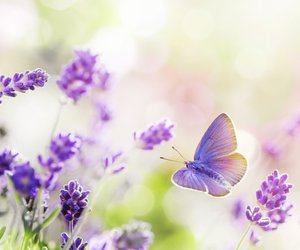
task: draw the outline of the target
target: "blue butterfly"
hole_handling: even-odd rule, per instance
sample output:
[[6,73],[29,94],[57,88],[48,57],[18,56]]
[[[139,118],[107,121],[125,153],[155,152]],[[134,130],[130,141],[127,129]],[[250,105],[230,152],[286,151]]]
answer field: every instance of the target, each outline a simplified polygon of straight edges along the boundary
[[237,147],[236,137],[233,125],[231,119],[226,114],[222,113],[214,120],[205,133],[196,150],[193,161],[185,161],[186,168],[181,169],[174,173],[172,177],[172,182],[176,185],[186,188],[205,192],[213,196],[218,197],[224,196],[230,193],[230,189],[242,179],[245,174],[247,167],[247,162],[244,156],[238,153],[234,152]]

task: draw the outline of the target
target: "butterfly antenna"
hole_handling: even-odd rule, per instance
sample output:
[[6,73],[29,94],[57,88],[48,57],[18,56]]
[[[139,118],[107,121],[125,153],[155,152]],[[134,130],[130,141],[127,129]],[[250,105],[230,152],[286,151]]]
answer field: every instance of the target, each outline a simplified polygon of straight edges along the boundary
[[174,160],[165,158],[166,157],[160,157],[160,159],[173,162],[179,163],[183,164],[181,163],[185,163],[183,162]]
[[172,145],[172,149],[176,151],[181,157],[184,161],[187,161],[187,159],[185,159],[185,157],[173,146]]

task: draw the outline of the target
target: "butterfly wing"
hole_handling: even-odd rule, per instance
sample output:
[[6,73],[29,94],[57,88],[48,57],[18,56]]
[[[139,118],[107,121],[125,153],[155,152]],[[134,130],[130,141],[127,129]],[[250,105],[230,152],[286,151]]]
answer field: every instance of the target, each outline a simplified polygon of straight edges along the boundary
[[229,154],[236,150],[237,146],[236,138],[233,125],[231,119],[226,114],[222,113],[214,120],[205,133],[200,142],[197,148],[194,156],[194,160],[198,160],[204,162],[208,160],[218,158]]
[[181,169],[176,172],[175,173],[172,177],[172,180],[174,184],[179,186],[182,187],[195,190],[202,191],[214,196],[219,197],[227,195],[230,191],[230,187],[229,183],[224,182],[222,183],[212,178],[210,178],[200,173],[190,169],[186,168],[185,169]]
[[220,197],[225,196],[230,193],[231,186],[226,182],[222,184],[219,182],[213,179],[206,176],[205,175],[202,179],[206,186],[209,194],[216,197]]
[[202,180],[201,175],[198,174],[191,170],[187,168],[183,169],[181,169],[175,172],[173,176],[172,177],[172,182],[177,185],[178,185],[181,187],[187,188],[200,191],[207,192],[207,190],[206,186]]
[[224,179],[228,182],[233,186],[241,180],[245,173],[247,168],[247,162],[244,156],[238,153],[235,153],[225,156],[219,158],[211,159],[207,162],[206,161],[206,166],[219,174],[224,177]]

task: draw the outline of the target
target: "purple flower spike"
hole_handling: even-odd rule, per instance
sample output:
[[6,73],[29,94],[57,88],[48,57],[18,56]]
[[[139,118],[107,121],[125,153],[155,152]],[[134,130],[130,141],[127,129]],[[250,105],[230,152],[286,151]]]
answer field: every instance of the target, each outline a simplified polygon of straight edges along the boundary
[[53,157],[59,162],[63,162],[70,159],[71,158],[78,152],[81,146],[81,140],[79,136],[74,134],[69,133],[67,134],[60,134],[53,139],[52,139],[50,147],[50,151],[51,151]]
[[[73,243],[68,250],[85,250],[88,244],[87,242],[83,242],[83,239],[79,237],[75,238],[75,239]],[[66,245],[68,241],[70,238],[65,232],[61,234],[61,249],[63,249]]]
[[93,82],[93,75],[95,70],[96,60],[97,55],[93,55],[90,51],[75,51],[75,58],[68,64],[64,68],[61,73],[60,78],[57,82],[58,85],[66,95],[75,101],[75,102],[88,91],[91,86]]
[[169,140],[173,137],[172,130],[174,128],[174,124],[172,124],[166,119],[165,119],[160,122],[154,124],[148,127],[148,129],[138,135],[135,131],[134,135],[134,139],[137,143],[137,147],[138,147],[145,150],[152,150],[155,146],[160,144],[164,141],[168,141]]
[[109,76],[102,66],[100,66],[97,59],[98,55],[92,53],[88,50],[79,50],[75,52],[75,58],[65,66],[61,72],[60,78],[57,82],[58,85],[65,94],[76,102],[83,96],[89,92],[92,87],[106,88],[108,84],[108,80]]
[[95,86],[98,89],[102,91],[106,91],[111,88],[111,74],[107,71],[103,65],[102,66],[101,68],[100,68],[95,72],[93,80],[94,80]]
[[104,170],[106,170],[110,169],[111,171],[111,173],[115,174],[119,173],[125,169],[125,165],[124,163],[120,163],[120,160],[122,160],[123,154],[122,152],[117,152],[119,153],[113,153],[103,158],[103,166]]
[[62,190],[61,188],[60,197],[62,209],[61,213],[63,216],[68,226],[70,226],[74,227],[79,219],[85,207],[86,208],[88,204],[88,196],[90,192],[88,191],[83,191],[83,189],[81,185],[76,181],[70,181],[67,185],[66,184]]
[[[37,87],[43,87],[44,85],[48,80],[48,75],[44,70],[40,69],[36,69],[32,71],[27,71],[23,74],[24,73],[15,73],[12,78],[10,77],[0,76],[0,98],[1,98],[4,95],[8,96],[13,97],[17,96],[16,91],[24,93],[28,90],[34,90],[36,86]],[[1,103],[1,99],[0,99],[0,103]]]
[[13,168],[16,164],[16,158],[18,154],[16,153],[12,153],[12,151],[6,149],[0,153],[0,176],[2,176],[6,170],[7,171],[12,170]]
[[11,178],[16,190],[23,195],[27,197],[31,197],[33,198],[37,195],[37,190],[40,186],[40,182],[39,178],[35,175],[35,170],[31,167],[29,162],[14,167],[14,172]]
[[261,240],[261,237],[253,230],[252,229],[250,236],[250,243],[255,246],[258,245]]
[[237,220],[241,219],[244,214],[245,205],[242,199],[239,199],[235,201],[232,208],[232,213],[233,217]]
[[112,120],[113,117],[112,112],[108,106],[109,105],[107,105],[103,103],[98,103],[96,104],[97,116],[98,120],[100,120],[102,122],[107,122],[111,120]]
[[152,243],[154,236],[152,232],[151,231],[151,226],[147,223],[139,221],[133,221],[128,224],[124,225],[120,228],[115,230],[113,237],[113,244],[116,250],[145,250],[149,249],[149,248]]
[[263,217],[262,213],[260,212],[260,208],[258,207],[253,208],[255,209],[251,209],[250,206],[247,206],[246,212],[246,216],[248,220],[262,227],[267,226],[270,224],[270,219],[267,217]]
[[272,159],[275,160],[279,160],[282,154],[282,150],[279,145],[274,142],[270,141],[264,143],[262,147],[263,152]]
[[48,169],[51,173],[56,173],[62,170],[63,167],[65,162],[73,157],[77,154],[81,147],[82,141],[80,137],[78,135],[69,133],[68,134],[64,134],[60,133],[56,137],[52,139],[50,146],[50,155],[49,157],[45,159],[40,155],[38,156],[38,160],[41,166]]
[[89,250],[107,250],[111,249],[110,244],[108,237],[102,236],[102,235],[99,237],[94,237],[90,238],[88,243],[89,245]]
[[292,136],[290,137],[295,137],[299,136],[300,130],[300,115],[299,113],[295,115],[296,116],[292,118],[286,125],[286,131],[287,135]]
[[275,170],[272,175],[268,175],[267,181],[264,181],[261,186],[261,189],[256,192],[256,197],[259,204],[263,206],[268,210],[277,209],[275,208],[280,208],[281,206],[285,201],[287,197],[287,192],[288,194],[291,187],[292,189],[292,185],[285,182],[287,181],[288,175],[286,174],[279,175],[279,171]]
[[280,208],[272,210],[268,212],[268,217],[270,218],[271,222],[268,226],[263,227],[264,230],[267,231],[276,230],[280,224],[282,224],[286,222],[287,217],[291,216],[291,211],[290,211],[293,207],[293,205],[289,203],[284,203]]

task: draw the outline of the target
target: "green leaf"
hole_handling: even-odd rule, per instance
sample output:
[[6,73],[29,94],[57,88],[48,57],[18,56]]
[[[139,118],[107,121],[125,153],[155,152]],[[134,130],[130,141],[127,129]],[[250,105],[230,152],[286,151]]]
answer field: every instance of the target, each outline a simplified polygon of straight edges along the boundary
[[61,212],[61,208],[59,207],[55,209],[43,222],[40,226],[39,229],[41,229],[39,230],[44,229],[50,225],[57,217],[60,213]]
[[0,231],[0,240],[1,240],[6,230],[6,227],[5,226],[1,228]]

